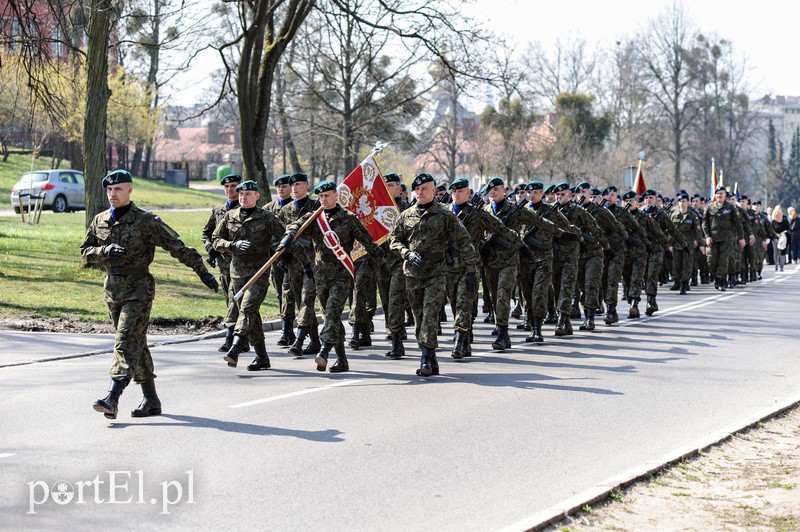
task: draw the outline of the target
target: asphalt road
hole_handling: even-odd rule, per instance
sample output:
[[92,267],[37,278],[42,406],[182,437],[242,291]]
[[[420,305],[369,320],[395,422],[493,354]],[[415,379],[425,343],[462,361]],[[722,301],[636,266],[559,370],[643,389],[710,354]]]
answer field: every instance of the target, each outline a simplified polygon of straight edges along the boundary
[[[523,529],[555,506],[607,485],[621,474],[656,462],[680,449],[797,397],[800,392],[800,361],[795,298],[800,291],[800,276],[792,264],[783,274],[767,269],[764,281],[722,293],[704,286],[683,297],[662,288],[657,315],[561,339],[548,334],[545,345],[522,344],[523,332],[512,330],[514,348],[504,353],[490,351],[490,327],[480,322],[473,359],[458,362],[449,358],[450,335],[440,337],[442,376],[425,379],[414,376],[416,348],[404,360],[392,361],[382,356],[388,345],[377,332],[375,348],[349,352],[352,372],[338,375],[317,372],[311,356],[296,360],[274,346],[278,333],[267,334],[273,370],[247,373],[245,358],[237,369],[228,368],[217,351],[219,338],[152,348],[165,415],[138,420],[127,414],[141,400],[139,388],[131,385],[122,396],[120,418],[110,423],[91,409],[92,402],[105,394],[109,354],[0,367],[0,526],[4,529],[93,529],[374,530],[470,530]],[[96,337],[73,335],[56,343],[45,335],[4,332],[2,360],[41,359],[55,351],[82,353]]]

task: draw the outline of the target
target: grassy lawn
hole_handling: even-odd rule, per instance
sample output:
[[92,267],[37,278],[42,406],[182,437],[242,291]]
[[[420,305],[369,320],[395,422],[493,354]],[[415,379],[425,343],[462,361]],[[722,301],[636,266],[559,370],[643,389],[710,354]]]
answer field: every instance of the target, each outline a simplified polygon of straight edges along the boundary
[[[103,271],[82,268],[79,248],[85,233],[83,212],[43,216],[38,226],[22,225],[17,217],[0,217],[0,316],[5,317],[22,314],[107,321],[108,317],[103,297]],[[199,319],[208,316],[223,316],[225,312],[224,295],[207,289],[192,270],[180,263],[163,250],[158,250],[151,271],[156,280],[156,295],[151,318]],[[180,234],[184,243],[205,253],[201,241],[201,232],[212,204],[220,201],[220,197],[206,192],[208,199],[202,204],[200,198],[192,199],[192,206],[209,206],[209,211],[195,212],[167,212],[159,213],[163,220]],[[134,201],[144,208],[158,213],[157,206],[174,196],[157,186],[151,189],[149,183],[134,190]],[[274,288],[270,290],[262,308],[262,317],[266,319],[279,316]],[[194,192],[183,188],[187,197]]]

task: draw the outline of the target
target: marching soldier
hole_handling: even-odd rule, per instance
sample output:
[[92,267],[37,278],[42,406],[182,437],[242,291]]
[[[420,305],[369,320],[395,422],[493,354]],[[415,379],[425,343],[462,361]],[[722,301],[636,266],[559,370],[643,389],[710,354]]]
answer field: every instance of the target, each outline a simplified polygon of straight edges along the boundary
[[[274,243],[283,233],[283,226],[273,213],[257,207],[257,203],[260,198],[259,186],[256,182],[247,180],[236,187],[239,194],[239,207],[228,212],[213,233],[213,245],[217,251],[231,254],[231,292],[237,294],[256,272],[265,264],[272,254]],[[267,293],[269,285],[269,275],[262,275],[244,294],[236,303],[240,310],[234,330],[234,340],[224,359],[230,367],[237,367],[239,354],[243,353],[246,342],[253,345],[256,357],[246,369],[254,371],[270,368],[270,361],[266,350],[262,322],[259,309]]]
[[[558,250],[554,253],[553,268],[553,278],[552,283],[554,296],[556,301],[555,308],[558,314],[558,320],[555,331],[556,336],[573,335],[571,320],[572,301],[576,283],[578,264],[580,253],[580,244],[576,238],[572,242],[562,238],[558,245]],[[555,195],[556,202],[560,204],[559,209],[570,224],[570,231],[575,232],[581,240],[580,233],[580,228],[576,227],[570,220],[573,216],[577,217],[570,201],[572,194],[569,184],[564,181],[555,186],[553,191]]]
[[142,210],[131,201],[133,187],[131,174],[124,170],[117,170],[104,177],[101,183],[105,189],[111,208],[96,215],[90,224],[80,248],[82,256],[87,263],[100,263],[106,268],[107,274],[104,285],[104,297],[116,331],[113,361],[110,371],[111,381],[107,396],[94,402],[93,408],[109,419],[116,419],[120,395],[131,380],[141,385],[144,397],[139,406],[130,413],[134,418],[161,414],[161,402],[156,393],[153,361],[147,345],[146,333],[155,292],[155,281],[149,271],[157,245],[166,250],[175,258],[195,271],[205,285],[217,292],[219,285],[213,274],[208,272],[199,253],[195,249],[185,246],[178,234],[152,213]]
[[[658,197],[656,191],[652,189],[647,189],[643,197],[645,205],[641,213],[648,215],[652,229],[648,230],[648,234],[651,238],[652,252],[649,257],[645,283],[646,287],[647,301],[646,314],[651,315],[658,310],[657,299],[657,292],[663,264],[667,260],[671,246],[676,253],[683,251],[688,253],[689,249],[681,233],[677,231],[666,212],[657,205]],[[661,244],[659,247],[655,241]]]
[[219,352],[226,352],[230,349],[233,339],[233,331],[238,315],[238,308],[233,299],[234,294],[230,292],[230,267],[231,255],[223,254],[213,248],[212,236],[215,229],[222,220],[227,212],[238,207],[238,193],[235,188],[241,183],[242,179],[239,174],[228,174],[221,179],[220,183],[223,187],[226,198],[225,202],[214,207],[203,229],[201,238],[208,255],[207,261],[212,267],[216,265],[220,271],[219,282],[225,295],[226,307],[226,315],[224,321],[227,330],[224,342],[218,349]]
[[[705,237],[700,240],[698,247],[694,249],[692,260],[692,279],[689,286],[698,286],[698,276],[699,278],[699,284],[708,284],[709,280],[708,264],[706,258]],[[690,210],[694,212],[702,223],[705,209],[703,205],[704,198],[695,193],[691,199]]]
[[[609,248],[604,253],[602,276],[599,281],[599,291],[606,305],[607,314],[604,320],[608,325],[618,319],[616,312],[618,285],[620,279],[625,257],[625,242],[628,236],[624,226],[611,212],[603,195],[599,189],[591,189],[592,203],[587,207],[587,211],[592,215],[604,233],[609,244]],[[608,285],[612,279],[614,281],[613,294],[609,293]],[[615,272],[613,276],[609,276],[609,269]]]
[[672,275],[674,283],[670,290],[680,290],[680,295],[685,295],[689,289],[692,270],[692,251],[698,248],[702,237],[702,232],[700,220],[697,216],[689,207],[689,195],[683,194],[678,197],[678,206],[673,211],[670,217],[671,222],[682,235],[688,250],[673,248],[673,254]]
[[[293,328],[293,324],[296,316],[294,295],[289,282],[287,272],[276,264],[275,267],[270,268],[272,283],[276,290],[282,322],[281,335],[277,342],[277,346],[287,347],[293,343],[296,339]],[[277,197],[262,208],[278,216],[282,208],[291,201],[291,192],[290,177],[287,173],[278,177],[274,182]]]
[[727,192],[725,188],[721,186],[715,190],[714,200],[706,209],[702,222],[702,228],[706,241],[709,270],[715,277],[715,288],[721,291],[726,291],[727,285],[729,260],[734,252],[734,246],[738,244],[742,249],[745,244],[742,224],[736,211],[726,200]]
[[739,274],[742,270],[742,266],[746,268],[747,264],[753,260],[752,251],[752,247],[755,243],[755,238],[752,227],[751,219],[747,211],[747,196],[741,196],[741,202],[745,205],[737,204],[734,195],[729,195],[728,201],[735,207],[741,221],[745,240],[745,246],[736,250],[734,266],[729,269],[729,275],[732,286],[738,284],[746,284],[747,280],[744,274],[739,278]]
[[632,320],[640,317],[638,305],[640,300],[641,288],[648,259],[651,249],[647,233],[637,218],[632,212],[637,205],[636,195],[635,191],[628,191],[621,198],[626,204],[625,208],[615,206],[613,212],[623,223],[628,231],[627,248],[623,273],[624,297],[630,305],[628,316]]
[[[350,257],[355,240],[359,241],[370,255],[379,261],[382,276],[391,274],[383,261],[384,251],[375,244],[369,232],[354,214],[338,205],[338,194],[335,181],[322,181],[314,190],[323,209],[318,217],[300,237],[306,236],[312,244],[314,256],[313,279],[316,285],[316,293],[320,303],[324,323],[320,335],[322,346],[315,360],[318,371],[325,371],[331,349],[335,351],[337,359],[329,370],[332,374],[348,371],[349,367],[344,344],[345,331],[341,321],[343,311],[353,289],[354,266]],[[288,226],[278,249],[288,246],[301,226],[312,216],[313,212],[305,214]],[[299,245],[296,240],[289,249],[294,253],[300,252]]]
[[435,350],[438,346],[437,332],[439,324],[439,314],[445,299],[445,254],[450,240],[467,268],[475,270],[477,261],[468,232],[448,208],[435,201],[436,187],[433,177],[426,172],[416,176],[411,186],[417,203],[402,213],[389,238],[391,249],[404,258],[405,262],[403,266],[406,275],[407,293],[415,319],[417,340],[422,353],[417,374],[424,377],[440,374]]
[[[313,259],[310,248],[310,241],[305,237],[301,236],[289,252],[285,252],[277,262],[277,267],[285,269],[295,302],[299,309],[297,318],[298,324],[295,341],[289,348],[289,353],[299,357],[303,355],[317,354],[321,347],[315,310],[315,283],[313,279]],[[318,204],[308,196],[308,175],[302,172],[298,172],[289,177],[293,200],[282,207],[278,217],[286,228],[305,215],[316,210]],[[304,349],[304,343],[307,336],[311,340]]]

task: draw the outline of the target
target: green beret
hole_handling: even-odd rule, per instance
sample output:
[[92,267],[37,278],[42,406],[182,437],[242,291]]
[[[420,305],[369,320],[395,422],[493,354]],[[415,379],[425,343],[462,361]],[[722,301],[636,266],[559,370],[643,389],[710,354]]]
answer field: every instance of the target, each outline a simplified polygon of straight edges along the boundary
[[515,186],[514,193],[516,193],[520,191],[524,191],[527,189],[527,185],[524,183],[520,183]]
[[442,183],[443,184],[438,184],[436,187],[437,191],[445,191],[446,189],[445,185]]
[[290,184],[290,180],[291,176],[287,174],[284,174],[275,179],[274,184],[276,186],[281,185],[285,185]]
[[385,174],[384,179],[386,183],[392,182],[399,183],[401,182],[400,176],[395,173],[392,172],[392,173]]
[[101,184],[105,189],[110,185],[114,185],[122,183],[132,183],[132,176],[129,171],[124,170],[120,169],[114,171],[107,175],[102,179]]
[[308,182],[308,176],[306,173],[302,172],[298,172],[291,175],[289,182],[291,184],[298,182]]
[[727,194],[727,189],[723,186],[719,186],[715,189],[715,193],[721,191],[726,192]]
[[526,186],[526,190],[531,191],[539,190],[543,190],[544,186],[542,182],[538,181],[532,181]]
[[556,186],[555,184],[551,184],[546,188],[544,190],[544,194],[552,194]]
[[599,189],[595,188],[592,188],[590,192],[591,195],[595,196],[602,195],[602,193]]
[[238,183],[242,182],[242,176],[238,174],[234,173],[233,173],[225,175],[220,181],[220,184],[223,185],[234,182]]
[[635,191],[631,190],[623,194],[622,198],[623,200],[627,200],[636,198],[637,195],[636,195]]
[[323,192],[334,191],[338,188],[335,182],[330,180],[325,180],[320,183],[315,187],[314,191],[315,195]]
[[565,191],[570,189],[570,185],[566,182],[562,182],[554,186],[553,192],[560,192]]
[[615,185],[611,185],[607,187],[602,191],[602,195],[607,195],[612,192],[617,193],[618,189]]
[[459,178],[455,180],[454,180],[452,184],[449,186],[449,190],[458,190],[460,189],[469,188],[469,181],[465,178]]
[[579,190],[588,189],[592,188],[589,182],[588,182],[585,181],[580,183],[575,186],[575,189]]
[[688,194],[684,193],[682,193],[678,195],[677,198],[678,201],[686,199],[687,200],[689,200],[689,198]]
[[759,200],[757,200],[752,203],[753,206],[758,205],[762,205],[762,202]]
[[502,179],[496,177],[489,180],[486,186],[487,191],[497,186],[504,186],[504,183]]
[[412,191],[416,189],[417,187],[422,185],[426,183],[434,183],[435,186],[435,181],[432,175],[428,173],[421,173],[416,176],[411,185]]
[[239,184],[236,188],[236,192],[245,191],[259,191],[259,186],[256,182],[251,180],[247,180]]
[[658,195],[656,191],[653,189],[647,189],[642,196],[643,197],[652,196],[656,196]]
[[407,187],[404,183],[400,183],[400,187],[402,191],[407,191]]
[[577,194],[580,190],[581,189],[577,186],[574,186],[569,189],[571,192]]

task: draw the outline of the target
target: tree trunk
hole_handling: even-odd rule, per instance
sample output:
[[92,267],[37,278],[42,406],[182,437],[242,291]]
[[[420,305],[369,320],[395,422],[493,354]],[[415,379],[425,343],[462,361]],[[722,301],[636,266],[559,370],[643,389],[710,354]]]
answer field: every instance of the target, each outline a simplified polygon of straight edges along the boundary
[[134,153],[131,164],[130,171],[132,175],[139,176],[141,175],[141,169],[143,152],[143,148],[140,142],[136,141]]
[[101,185],[102,178],[106,175],[106,127],[107,109],[110,92],[108,86],[108,44],[110,27],[112,0],[94,0],[89,10],[89,20],[87,58],[87,92],[86,115],[84,121],[84,153],[86,212],[85,222],[88,227],[95,215],[106,209],[108,205],[107,200]]
[[283,161],[284,173],[286,173],[286,154],[287,150],[293,173],[295,173],[303,171],[299,161],[297,150],[293,140],[289,126],[288,118],[286,113],[284,101],[284,80],[280,72],[276,82],[276,101],[282,135],[282,140],[284,149],[283,153],[284,163]]

